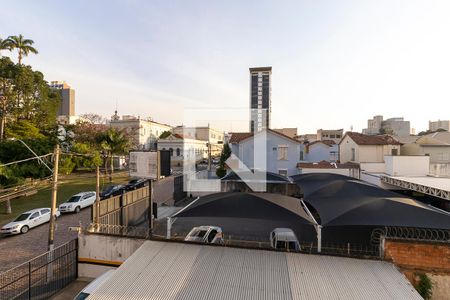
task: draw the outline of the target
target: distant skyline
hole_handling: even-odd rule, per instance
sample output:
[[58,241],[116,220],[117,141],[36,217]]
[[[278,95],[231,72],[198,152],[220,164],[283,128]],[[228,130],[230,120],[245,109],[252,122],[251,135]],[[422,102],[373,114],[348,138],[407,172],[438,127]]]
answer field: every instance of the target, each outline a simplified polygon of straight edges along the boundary
[[[22,34],[34,41],[39,54],[25,57],[24,62],[43,72],[47,81],[64,80],[76,90],[76,114],[97,113],[109,118],[117,107],[120,115],[134,115],[173,125],[183,124],[183,110],[188,109],[217,108],[249,108],[249,67],[272,66],[272,128],[297,127],[300,133],[312,133],[321,128],[361,131],[375,114],[386,118],[403,117],[419,132],[428,129],[428,120],[450,119],[450,1],[185,1],[53,1],[2,1],[0,13],[0,37]],[[225,131],[248,131],[248,122],[220,123]],[[9,55],[16,61],[16,53]]]

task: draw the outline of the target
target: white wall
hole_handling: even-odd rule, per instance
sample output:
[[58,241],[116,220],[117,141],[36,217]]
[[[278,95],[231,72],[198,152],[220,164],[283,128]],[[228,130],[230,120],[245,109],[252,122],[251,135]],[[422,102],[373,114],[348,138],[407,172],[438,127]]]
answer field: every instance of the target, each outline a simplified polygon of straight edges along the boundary
[[351,169],[344,169],[340,168],[334,169],[319,169],[307,168],[303,168],[305,169],[301,169],[298,171],[302,174],[319,173],[327,173],[338,174],[352,177]]
[[360,163],[361,172],[362,171],[363,171],[375,173],[385,173],[385,164],[384,162],[376,163],[370,163],[366,162],[364,163]]
[[427,156],[394,156],[386,155],[384,157],[386,169],[385,171],[388,175],[395,176],[427,176],[429,173],[430,158]]
[[[120,237],[102,235],[92,234],[79,234],[79,244],[78,255],[80,260],[85,259],[93,259],[98,261],[113,262],[123,262],[137,250],[142,245],[145,240],[143,239],[135,239]],[[79,277],[87,277],[94,278],[103,272],[111,268],[85,263],[79,263]]]

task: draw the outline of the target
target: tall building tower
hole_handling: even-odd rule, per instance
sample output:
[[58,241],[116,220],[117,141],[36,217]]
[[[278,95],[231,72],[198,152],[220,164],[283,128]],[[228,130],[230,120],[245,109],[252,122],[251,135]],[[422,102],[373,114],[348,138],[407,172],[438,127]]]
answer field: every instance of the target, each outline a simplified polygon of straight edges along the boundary
[[71,88],[71,86],[65,82],[63,81],[52,81],[50,84],[50,88],[57,90],[59,90],[61,95],[61,102],[58,109],[58,116],[75,116],[75,90]]
[[271,106],[271,81],[272,67],[258,67],[249,69],[250,73],[250,132],[258,132],[270,128]]

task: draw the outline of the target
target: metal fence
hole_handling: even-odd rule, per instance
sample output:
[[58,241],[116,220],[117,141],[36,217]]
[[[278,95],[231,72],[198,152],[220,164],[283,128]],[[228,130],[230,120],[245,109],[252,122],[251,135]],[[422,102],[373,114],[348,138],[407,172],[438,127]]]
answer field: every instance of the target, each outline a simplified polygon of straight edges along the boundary
[[379,233],[381,236],[392,239],[408,240],[415,241],[435,242],[444,243],[450,243],[450,230],[440,229],[421,228],[403,227],[384,227]]
[[56,248],[52,251],[43,254],[27,262],[5,272],[0,275],[0,300],[33,299],[47,299],[59,291],[77,278],[78,274],[77,264],[78,258],[78,240],[75,239]]

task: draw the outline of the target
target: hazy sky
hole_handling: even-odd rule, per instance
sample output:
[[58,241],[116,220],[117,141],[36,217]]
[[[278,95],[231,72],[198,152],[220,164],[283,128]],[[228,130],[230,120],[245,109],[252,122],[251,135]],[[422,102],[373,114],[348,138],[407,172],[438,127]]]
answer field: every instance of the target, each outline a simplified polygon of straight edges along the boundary
[[[319,128],[339,128],[361,130],[373,115],[382,114],[386,117],[404,116],[419,131],[427,128],[429,119],[450,119],[450,1],[260,1],[36,1],[2,1],[0,13],[0,37],[18,34],[33,39],[40,55],[24,58],[25,62],[44,72],[47,80],[65,80],[76,89],[76,114],[92,112],[111,117],[117,104],[120,114],[134,114],[174,125],[182,123],[184,109],[213,108],[249,108],[249,66],[273,66],[272,91],[272,127],[298,127],[300,133],[313,132]],[[235,123],[222,129],[246,130]]]

